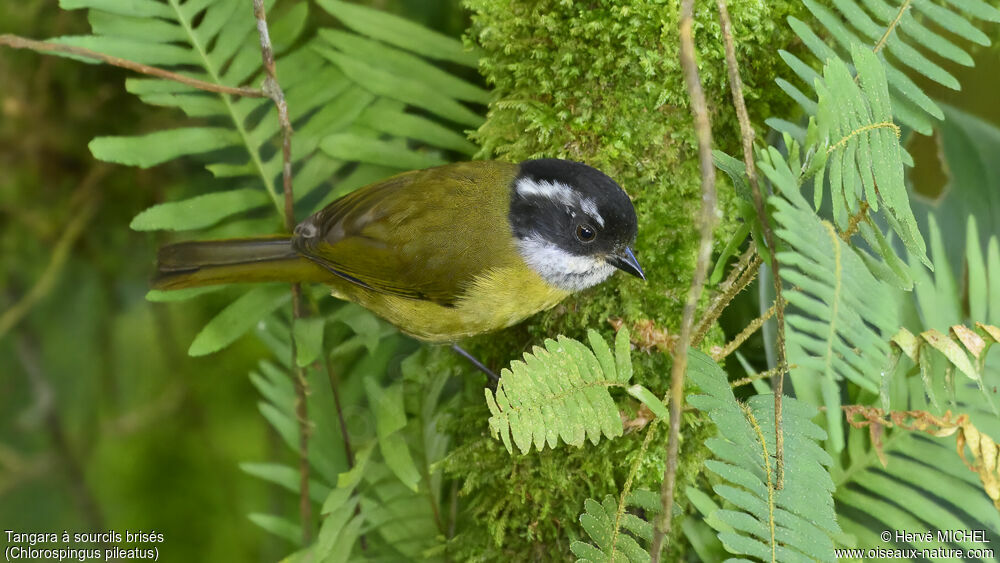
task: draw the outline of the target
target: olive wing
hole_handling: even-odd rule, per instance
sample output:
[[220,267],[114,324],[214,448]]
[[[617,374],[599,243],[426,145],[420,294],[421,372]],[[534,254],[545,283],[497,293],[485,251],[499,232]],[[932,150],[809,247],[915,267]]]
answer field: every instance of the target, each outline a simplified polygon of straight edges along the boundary
[[488,268],[508,264],[516,257],[508,220],[510,185],[517,173],[516,165],[498,162],[478,161],[404,173],[365,187],[335,201],[303,222],[293,243],[300,252],[342,278],[378,292],[434,302],[451,306],[474,279]]

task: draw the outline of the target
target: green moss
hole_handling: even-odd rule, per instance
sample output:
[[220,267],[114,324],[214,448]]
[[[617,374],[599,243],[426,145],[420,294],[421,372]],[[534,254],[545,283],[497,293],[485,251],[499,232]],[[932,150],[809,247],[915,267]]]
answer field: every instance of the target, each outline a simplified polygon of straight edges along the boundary
[[[532,344],[559,333],[580,338],[590,326],[610,333],[609,318],[624,318],[628,323],[648,319],[675,333],[694,264],[697,235],[693,222],[701,198],[696,147],[686,93],[678,60],[677,1],[465,0],[473,15],[469,39],[483,50],[481,70],[497,93],[485,124],[473,135],[483,148],[482,156],[515,161],[540,157],[561,157],[587,162],[614,177],[633,198],[640,222],[636,253],[648,275],[648,283],[619,275],[506,332],[469,342],[467,346],[491,366],[503,366]],[[585,498],[617,493],[642,440],[638,434],[582,447],[511,456],[486,434],[484,405],[461,414],[454,430],[458,446],[445,465],[450,474],[465,482],[463,505],[470,514],[454,544],[459,553],[516,560],[567,558],[569,542],[582,533],[577,522]],[[784,17],[802,11],[798,2],[735,1],[730,7],[748,107],[759,130],[764,117],[789,113],[790,102],[772,83],[782,64],[776,52],[794,42]],[[711,113],[716,146],[731,153],[739,153],[739,133],[730,98],[722,42],[714,3],[700,3],[694,28],[702,78]],[[636,380],[659,393],[667,388],[669,362],[664,356],[635,353]],[[636,483],[657,491],[663,470],[664,436],[656,437]],[[688,424],[681,475],[695,475],[700,468],[702,438],[692,440],[700,425]],[[720,239],[734,227],[734,194],[729,186],[720,183]]]

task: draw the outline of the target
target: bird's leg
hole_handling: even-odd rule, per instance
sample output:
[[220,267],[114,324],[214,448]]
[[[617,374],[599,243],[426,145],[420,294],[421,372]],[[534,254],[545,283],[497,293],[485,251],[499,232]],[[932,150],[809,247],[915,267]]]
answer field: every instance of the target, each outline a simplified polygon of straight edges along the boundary
[[465,358],[479,370],[488,376],[492,380],[495,382],[499,382],[499,377],[491,370],[484,365],[476,358],[468,352],[453,342],[451,345],[452,350]]

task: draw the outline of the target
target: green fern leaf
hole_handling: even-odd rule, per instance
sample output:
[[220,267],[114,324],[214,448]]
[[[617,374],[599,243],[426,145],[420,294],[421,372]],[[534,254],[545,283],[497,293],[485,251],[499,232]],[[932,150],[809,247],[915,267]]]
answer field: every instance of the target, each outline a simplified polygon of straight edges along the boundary
[[[949,396],[952,408],[972,414],[979,413],[995,417],[998,410],[988,389],[998,382],[986,365],[991,345],[997,340],[994,331],[994,303],[1000,302],[1000,245],[996,236],[990,237],[986,257],[982,251],[975,219],[971,215],[966,225],[965,254],[968,274],[964,284],[959,284],[951,269],[944,246],[944,238],[933,213],[928,216],[934,268],[933,277],[917,264],[911,264],[916,284],[913,299],[904,300],[913,310],[901,312],[901,316],[922,319],[922,326],[913,326],[917,336],[904,327],[892,339],[897,349],[919,367],[925,392],[935,413],[942,412],[938,396]],[[979,391],[979,397],[966,397],[964,404],[956,398],[954,375],[956,371],[972,382]],[[897,392],[892,402],[897,408],[910,409],[915,398],[907,397],[905,392]],[[960,297],[968,294],[968,318],[965,312]],[[969,322],[970,329],[964,324],[967,318]]]
[[[626,499],[625,508],[620,508],[616,499],[610,495],[606,495],[603,502],[599,503],[592,499],[585,499],[584,512],[580,516],[580,523],[594,544],[579,541],[573,542],[569,547],[579,562],[607,562],[624,561],[640,563],[651,560],[647,546],[653,537],[653,526],[650,522],[661,511],[659,495],[650,491],[636,489]],[[629,507],[641,509],[645,512],[645,519],[627,511]]]
[[[480,104],[488,100],[488,92],[426,62],[423,55],[474,66],[475,55],[462,49],[461,43],[377,10],[329,1],[323,5],[365,38],[345,31],[323,30],[294,51],[289,50],[307,26],[309,3],[296,3],[269,22],[279,75],[295,131],[292,156],[296,202],[330,182],[350,164],[361,164],[337,186],[345,191],[403,170],[431,167],[447,162],[443,150],[471,154],[477,150],[453,125],[478,127],[483,117],[462,103]],[[240,98],[205,92],[183,84],[156,78],[129,78],[125,87],[148,104],[173,107],[210,124],[186,127],[126,137],[96,137],[89,146],[97,159],[149,168],[180,157],[197,156],[215,176],[231,188],[153,207],[136,216],[134,229],[190,230],[225,224],[225,238],[272,231],[275,223],[236,219],[271,202],[280,216],[283,209],[280,179],[284,161],[275,141],[280,129],[273,103],[267,98]],[[93,35],[57,40],[146,64],[160,66],[212,84],[232,86],[257,82],[262,78],[258,34],[251,6],[240,0],[185,0],[113,2],[106,0],[64,0],[64,9],[88,9]],[[207,353],[225,346],[235,338],[209,338],[215,331],[211,322],[203,338],[192,345],[191,353]],[[447,125],[410,113],[413,108],[452,121]],[[250,184],[264,188],[256,196]],[[401,51],[385,44],[390,43],[412,52]],[[274,1],[264,2],[269,13]],[[402,39],[391,30],[408,34]],[[215,325],[229,322],[221,316]],[[334,198],[332,190],[322,203]],[[353,184],[354,177],[368,180]]]
[[262,206],[267,204],[267,196],[259,190],[246,188],[199,195],[182,201],[159,204],[149,208],[137,215],[130,224],[131,229],[138,231],[161,230],[193,230],[211,226],[233,214]]
[[[907,74],[913,72],[952,89],[959,89],[960,85],[955,77],[925,54],[932,53],[966,66],[972,66],[972,57],[952,40],[928,28],[924,22],[930,21],[958,37],[983,45],[989,44],[988,37],[952,8],[938,5],[928,0],[862,0],[860,5],[857,0],[833,0],[833,9],[811,0],[806,0],[805,5],[819,23],[823,33],[832,37],[843,53],[852,53],[859,48],[880,55],[889,86],[894,119],[923,134],[930,134],[934,119],[944,119],[942,109]],[[789,24],[823,66],[834,60],[845,60],[803,21],[789,17]],[[978,0],[948,0],[953,6],[978,19],[997,22],[1000,11]],[[782,57],[798,77],[809,87],[815,87],[814,73],[808,65],[793,55],[782,53]],[[812,100],[794,85],[779,78],[781,87],[810,114],[814,114]]]
[[[776,210],[777,234],[788,246],[788,250],[779,252],[782,278],[794,288],[786,293],[786,299],[798,312],[786,316],[789,363],[799,366],[792,370],[793,382],[802,379],[804,387],[813,388],[819,382],[834,451],[843,449],[842,423],[838,382],[844,378],[874,393],[879,393],[878,374],[887,366],[889,353],[888,340],[898,326],[894,303],[888,286],[875,280],[856,253],[839,238],[833,226],[819,219],[797,191],[786,192],[792,201],[773,196],[770,201]],[[772,159],[775,168],[762,165],[762,170],[777,183],[792,174],[783,160]]]
[[362,531],[364,520],[364,515],[356,512],[356,508],[359,502],[359,497],[349,494],[353,489],[339,489],[332,492],[324,503],[322,508],[323,520],[315,543],[301,561],[349,561],[351,551],[357,543]]
[[479,63],[477,54],[464,48],[462,42],[433,31],[400,17],[367,7],[335,0],[318,0],[318,4],[328,12],[342,21],[346,26],[359,33],[416,53],[426,57],[451,61],[473,68]]
[[322,520],[316,541],[308,547],[292,554],[281,561],[285,563],[296,563],[349,561],[351,553],[358,541],[362,532],[362,526],[365,522],[365,517],[358,509],[360,498],[355,492],[355,486],[336,488],[326,495],[321,510]]
[[[867,49],[855,48],[852,53],[860,84],[855,82],[846,65],[838,59],[830,60],[824,69],[823,81],[816,83],[819,99],[816,122],[819,136],[824,142],[828,154],[827,163],[835,222],[841,231],[848,229],[852,215],[859,213],[860,202],[865,201],[877,212],[882,201],[887,220],[909,251],[926,262],[926,247],[911,210],[904,180],[898,127],[893,123],[885,74],[876,56]],[[817,191],[821,193],[821,183],[817,181]]]
[[[250,475],[275,484],[297,495],[300,489],[300,474],[298,468],[276,463],[240,463],[240,469]],[[315,502],[320,503],[324,501],[331,492],[331,488],[317,480],[311,478],[309,488],[310,498]]]
[[[931,532],[931,541],[920,546],[950,548],[954,545],[937,537],[937,529],[985,529],[989,538],[1000,537],[1000,516],[973,472],[968,471],[955,451],[954,438],[935,438],[903,429],[886,429],[876,434],[863,428],[849,431],[845,457],[838,458],[830,473],[838,487],[835,496],[842,527],[857,538],[858,546],[907,547],[900,541],[886,542],[877,536],[877,531],[903,529],[913,533]],[[965,291],[952,272],[944,247],[944,238],[932,213],[929,217],[933,276],[913,260],[915,286],[912,298],[897,301],[905,307],[899,316],[920,321],[911,327],[917,335],[904,328],[892,338],[899,354],[906,356],[890,375],[890,404],[894,410],[944,413],[945,408],[969,416],[973,423],[990,436],[1000,436],[1000,426],[989,395],[982,390],[996,384],[996,367],[984,366],[989,344],[997,341],[984,324],[978,326],[982,347],[968,333],[959,338],[960,324],[965,317],[958,295]],[[994,271],[989,268],[989,249],[984,260],[973,220],[969,222],[965,251],[969,266],[969,311],[989,312],[993,291],[999,292],[1000,259]],[[963,548],[982,547],[969,542],[955,542]],[[996,237],[991,237],[988,247],[997,248]],[[970,371],[981,380],[960,375]],[[906,503],[894,502],[905,497]]]
[[[373,64],[398,76],[420,81],[455,99],[483,104],[488,103],[490,99],[489,92],[439,68],[418,56],[391,48],[376,41],[338,30],[323,29],[318,32],[320,38],[349,57],[359,60],[372,59]],[[379,57],[368,57],[371,52],[379,52]]]
[[204,326],[189,347],[188,354],[192,356],[200,356],[209,354],[224,348],[251,329],[261,319],[289,301],[290,297],[284,285],[268,284],[250,290],[229,305]]
[[282,538],[297,546],[301,540],[301,526],[291,521],[286,518],[264,513],[250,513],[248,516],[249,520],[264,530],[272,534]]
[[[356,341],[352,357],[358,361],[337,360],[345,380],[364,381],[364,385],[342,386],[343,400],[360,405],[367,394],[373,412],[356,411],[351,415],[374,420],[377,440],[355,444],[355,467],[348,467],[336,412],[328,406],[334,403],[325,371],[307,368],[308,410],[312,424],[308,461],[316,478],[310,481],[310,496],[315,503],[324,503],[320,513],[324,515],[316,543],[290,556],[287,561],[326,560],[347,560],[363,530],[368,538],[368,554],[386,560],[411,560],[438,545],[438,535],[427,494],[440,495],[440,481],[428,467],[423,467],[431,477],[423,480],[415,463],[431,464],[441,458],[440,436],[436,430],[439,420],[434,398],[425,400],[423,416],[429,418],[424,426],[415,425],[405,412],[400,384],[386,386],[366,379],[374,373],[385,373],[401,339],[395,332],[382,333],[374,349],[366,353],[362,341],[369,337],[344,335],[343,341]],[[287,325],[272,316],[261,323],[258,334],[282,365],[264,360],[249,377],[262,396],[259,410],[293,451],[299,447],[296,395],[289,363],[291,342]],[[244,471],[294,492],[298,491],[300,470],[273,464],[243,464]],[[291,539],[286,519],[259,514],[253,518],[273,532]],[[326,329],[332,331],[367,331],[366,322],[348,324],[332,323]],[[439,390],[448,377],[447,372],[436,379]],[[334,313],[331,318],[345,320],[353,315]],[[413,491],[416,481],[420,481],[420,492]],[[426,442],[422,444],[413,435],[422,436]],[[404,438],[401,433],[415,431]],[[357,306],[344,306],[352,311]]]
[[371,66],[354,58],[325,47],[315,47],[318,53],[335,64],[352,80],[365,86],[371,92],[425,109],[439,116],[467,126],[478,126],[482,121],[482,117],[448,96],[444,96],[433,87],[413,78],[401,77],[390,71]]
[[402,383],[383,389],[370,377],[364,381],[367,394],[375,416],[377,436],[381,453],[388,466],[401,482],[414,492],[418,490],[420,475],[404,437],[398,432],[405,427],[407,422],[403,400]]
[[[178,68],[184,74],[213,84],[236,86],[251,78],[260,68],[260,55],[252,9],[237,0],[138,2],[126,6],[101,0],[72,0],[61,3],[66,9],[89,8],[94,35],[59,38],[60,42],[80,46],[146,64]],[[271,102],[266,99],[232,99],[227,96],[197,91],[192,87],[159,79],[129,79],[125,86],[147,103],[177,107],[192,116],[216,118],[230,127],[193,127],[152,133],[141,137],[105,137],[96,139],[90,144],[95,156],[110,161],[147,167],[180,157],[228,149],[241,150],[250,166],[242,170],[258,176],[275,204],[280,207],[274,179],[280,168],[280,161],[265,162],[260,149],[271,139],[269,122],[276,119],[253,120],[250,115]],[[303,28],[309,7],[300,3],[271,25],[271,36],[278,52],[292,43]],[[304,115],[312,109],[291,104],[292,111]],[[285,84],[290,98],[295,84]],[[321,81],[306,86],[316,90]],[[316,72],[328,79],[331,74]]]
[[436,155],[409,150],[397,143],[388,142],[364,137],[348,133],[329,135],[320,144],[320,148],[328,155],[336,159],[409,169],[421,169],[446,164],[446,160]]
[[[516,361],[502,371],[496,391],[485,390],[486,401],[491,414],[489,425],[493,436],[502,440],[508,451],[512,453],[514,444],[523,453],[529,452],[533,444],[539,451],[546,446],[554,449],[560,440],[570,445],[581,446],[587,438],[596,445],[602,434],[609,438],[621,436],[623,429],[619,413],[608,387],[625,387],[632,375],[628,329],[622,328],[616,336],[613,362],[610,349],[597,333],[591,330],[588,335],[593,347],[593,351],[577,341],[560,335],[556,340],[546,340],[544,349],[536,346],[531,353],[524,353],[524,361]],[[637,391],[635,395],[643,395],[642,400],[656,399]]]
[[784,489],[776,490],[772,455],[774,451],[774,411],[772,395],[755,395],[745,406],[737,402],[725,374],[718,365],[702,352],[693,349],[689,354],[688,377],[703,393],[687,397],[690,404],[707,413],[718,428],[719,435],[705,442],[716,458],[705,463],[706,467],[727,483],[714,486],[714,491],[736,509],[720,508],[711,515],[727,528],[719,532],[719,538],[729,551],[771,561],[834,560],[832,537],[839,532],[833,508],[833,483],[826,468],[833,461],[817,442],[826,438],[825,432],[811,421],[817,411],[806,403],[789,398],[784,399],[783,431],[785,452]]
[[[991,542],[1000,536],[1000,516],[974,474],[965,467],[956,453],[952,438],[934,438],[903,430],[895,430],[883,437],[880,446],[888,464],[883,467],[866,431],[854,430],[850,434],[849,458],[830,469],[837,487],[834,497],[839,521],[845,532],[854,536],[858,546],[889,548],[908,547],[906,543],[895,539],[887,542],[877,534],[881,530],[904,530],[911,533],[925,534],[930,531],[930,541],[920,543],[919,547],[949,549],[953,544],[940,541],[936,530],[984,529]],[[973,549],[984,546],[968,541],[956,541],[960,548]],[[993,557],[984,556],[978,561],[994,561]]]

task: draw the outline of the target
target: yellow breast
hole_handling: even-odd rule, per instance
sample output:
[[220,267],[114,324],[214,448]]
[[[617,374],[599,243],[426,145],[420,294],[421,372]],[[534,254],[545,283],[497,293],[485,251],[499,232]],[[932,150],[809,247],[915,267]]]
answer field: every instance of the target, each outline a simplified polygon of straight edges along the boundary
[[333,290],[334,296],[355,301],[416,338],[429,341],[452,341],[509,327],[540,311],[550,308],[568,296],[569,292],[550,285],[528,267],[505,266],[488,270],[482,275],[478,276],[453,306],[445,306],[432,302],[382,294],[357,286],[344,287]]

